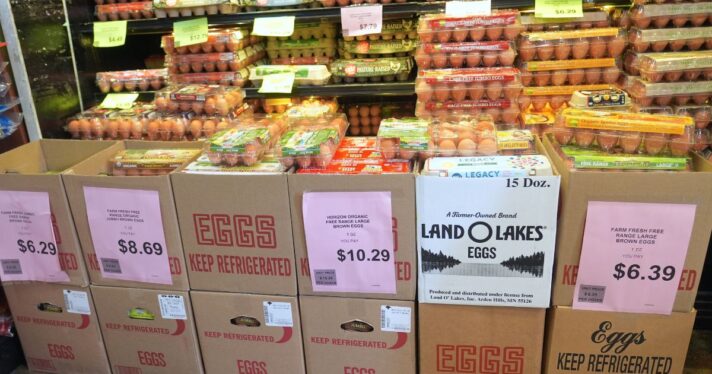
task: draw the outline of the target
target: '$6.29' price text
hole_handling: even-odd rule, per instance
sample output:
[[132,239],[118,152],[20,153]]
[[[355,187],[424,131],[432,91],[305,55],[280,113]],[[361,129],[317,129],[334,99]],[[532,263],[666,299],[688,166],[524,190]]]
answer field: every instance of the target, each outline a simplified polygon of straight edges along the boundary
[[646,275],[640,272],[641,267],[637,264],[631,264],[626,270],[626,265],[622,263],[618,263],[614,268],[613,277],[617,280],[624,278],[635,280],[636,279],[648,279],[654,281],[660,279],[664,281],[670,281],[674,278],[676,270],[674,266],[668,266],[662,267],[659,265],[654,265],[650,266],[650,272]]
[[126,254],[126,253],[133,254],[161,255],[163,251],[162,245],[160,243],[156,243],[144,242],[141,248],[138,248],[136,242],[131,240],[127,241],[121,238],[118,242],[118,249],[121,253]]
[[21,239],[17,240],[18,250],[22,253],[27,253],[27,252],[40,254],[57,255],[57,250],[56,245],[52,242],[46,242],[42,241],[38,242],[36,247],[33,240],[24,240]]
[[385,262],[390,260],[391,255],[389,251],[385,249],[371,249],[368,255],[366,250],[360,249],[355,250],[351,249],[348,250],[340,249],[337,252],[338,259],[340,262],[349,261],[353,262],[356,261],[362,262],[367,261],[381,262]]

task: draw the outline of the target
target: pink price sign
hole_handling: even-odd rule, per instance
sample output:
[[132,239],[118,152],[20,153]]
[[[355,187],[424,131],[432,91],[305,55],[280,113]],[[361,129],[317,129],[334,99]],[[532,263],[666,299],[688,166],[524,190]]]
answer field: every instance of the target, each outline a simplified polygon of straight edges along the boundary
[[344,36],[358,36],[381,33],[382,29],[383,17],[382,5],[361,5],[357,6],[341,7],[341,23]]
[[573,307],[578,309],[640,313],[671,314],[687,252],[695,216],[696,206],[687,204],[664,204],[609,202],[591,201],[588,206],[581,256],[574,296]]
[[303,213],[305,233],[313,290],[317,292],[349,292],[394,294],[396,290],[396,278],[392,227],[391,192],[307,192],[303,198]]
[[61,269],[59,260],[58,251],[51,219],[49,196],[48,192],[6,191],[0,191],[0,247],[0,278],[4,282],[23,281],[64,282],[70,281],[68,275]]
[[83,187],[92,241],[103,277],[107,278],[158,284],[172,284],[158,191],[90,187]]

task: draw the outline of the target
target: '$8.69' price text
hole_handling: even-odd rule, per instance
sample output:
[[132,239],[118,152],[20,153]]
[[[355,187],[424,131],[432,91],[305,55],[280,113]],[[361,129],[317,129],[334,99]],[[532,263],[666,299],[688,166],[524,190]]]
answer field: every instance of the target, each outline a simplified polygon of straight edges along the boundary
[[613,277],[617,280],[624,278],[635,280],[636,279],[646,279],[654,281],[660,279],[664,281],[670,281],[674,278],[676,270],[674,266],[668,266],[662,267],[659,265],[654,265],[650,266],[650,273],[646,275],[641,275],[640,271],[641,267],[637,264],[631,264],[626,270],[626,265],[622,263],[618,263],[614,268]]
[[337,257],[340,262],[349,261],[353,262],[356,261],[362,262],[367,261],[382,262],[386,262],[390,260],[391,255],[389,251],[385,249],[374,249],[370,250],[370,254],[367,254],[367,251],[362,249],[355,249],[357,250],[349,249],[350,250],[339,249],[337,252]]
[[27,252],[40,254],[57,255],[57,250],[56,245],[52,242],[46,242],[42,241],[38,242],[36,247],[33,240],[27,240],[17,239],[18,250],[22,253],[27,253]]
[[142,248],[138,248],[136,242],[131,240],[127,241],[121,238],[118,242],[118,249],[121,253],[126,254],[126,253],[133,254],[161,255],[163,251],[162,245],[160,243],[156,243],[144,242]]

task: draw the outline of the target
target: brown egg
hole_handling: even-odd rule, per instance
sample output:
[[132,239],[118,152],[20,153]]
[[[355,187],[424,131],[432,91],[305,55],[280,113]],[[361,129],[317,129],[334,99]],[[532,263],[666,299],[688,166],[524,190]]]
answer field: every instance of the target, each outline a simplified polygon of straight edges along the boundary
[[703,13],[699,14],[695,14],[691,15],[690,20],[693,26],[698,27],[703,25],[706,21],[708,14],[709,13]]
[[520,113],[520,110],[515,106],[507,108],[506,108],[501,111],[501,113],[502,121],[508,124],[512,124],[516,123]]
[[462,42],[466,40],[468,35],[468,30],[454,30],[452,34],[452,37],[455,42]]
[[515,40],[523,30],[523,29],[520,25],[516,24],[510,24],[505,26],[504,31],[504,38],[507,40]]
[[582,59],[586,57],[588,53],[589,47],[589,42],[585,39],[579,39],[574,42],[572,46],[572,55],[574,59]]
[[673,40],[669,42],[669,46],[671,51],[678,51],[682,50],[685,46],[686,45],[686,41],[684,40]]
[[493,155],[497,153],[497,148],[495,140],[491,138],[481,139],[478,145],[478,151],[480,154],[487,155]]
[[427,53],[421,50],[420,49],[417,53],[416,51],[415,57],[416,65],[421,68],[429,68],[431,64],[431,56]]
[[360,116],[363,117],[368,117],[370,114],[370,107],[368,106],[360,106],[358,110]]
[[157,120],[153,120],[148,123],[146,131],[147,132],[148,140],[157,140],[159,136],[161,121]]
[[[94,138],[99,138],[103,137],[104,133],[104,125],[102,120],[97,119],[93,119],[90,123],[91,131],[91,137]],[[109,120],[105,120],[108,125]]]
[[545,72],[538,72],[534,74],[534,81],[535,85],[541,87],[546,86],[550,83],[551,73],[547,71],[543,71]]
[[434,88],[434,96],[436,100],[437,101],[442,102],[447,101],[450,95],[450,89],[447,84],[440,84],[435,87]]
[[135,120],[131,122],[130,133],[130,135],[131,139],[141,139],[143,135],[143,125],[141,121]]
[[664,148],[667,142],[667,136],[663,134],[650,133],[645,135],[644,144],[645,148],[645,152],[650,155],[656,155],[660,153]]
[[516,82],[511,82],[505,85],[504,85],[503,89],[504,97],[510,100],[515,100],[520,96],[522,88],[520,84]]
[[631,18],[635,26],[641,29],[647,29],[651,23],[652,19],[651,17],[641,16],[637,16],[633,18]]
[[563,127],[555,127],[553,131],[555,140],[556,140],[558,144],[564,145],[568,145],[571,141],[573,137],[573,130],[569,128]]
[[[174,102],[176,107],[177,106],[179,110],[183,112],[187,112],[191,110],[192,103],[187,101],[175,102],[174,100],[173,104]],[[175,110],[171,111],[174,112],[175,112]]]
[[131,131],[131,120],[129,119],[119,120],[118,123],[117,134],[120,139],[124,140],[129,139]]
[[216,125],[214,121],[212,120],[205,120],[203,124],[203,135],[208,138],[215,134],[216,129]]
[[420,100],[424,102],[430,101],[433,94],[433,90],[428,83],[424,81],[421,81],[416,84],[416,88],[415,90],[419,100]]
[[599,68],[588,68],[590,69],[585,69],[585,79],[587,84],[598,84],[601,80],[601,69]]
[[556,60],[563,60],[568,59],[569,56],[571,51],[571,45],[565,42],[564,43],[560,43],[556,45],[554,51],[554,55]]
[[701,75],[702,71],[698,70],[687,70],[689,71],[684,71],[683,74],[684,80],[689,81],[696,81],[699,77]]
[[495,27],[486,27],[485,29],[485,33],[487,37],[490,41],[494,41],[498,40],[502,37],[504,29],[503,28],[498,26],[493,26]]
[[202,114],[204,110],[205,106],[204,102],[200,101],[194,101],[190,103],[191,107],[191,110],[197,114]]
[[535,96],[531,97],[531,102],[533,106],[534,110],[539,111],[543,110],[548,102],[548,98],[545,96]]
[[695,124],[697,128],[706,128],[710,122],[712,118],[712,112],[708,109],[703,108],[697,111],[694,116]]
[[574,136],[577,146],[586,148],[590,146],[593,142],[595,138],[595,134],[593,130],[587,129],[576,129]]
[[681,135],[673,135],[669,143],[670,147],[670,151],[673,156],[684,156],[688,154],[692,147],[692,142],[688,134]]
[[498,59],[497,52],[493,51],[487,51],[483,54],[482,58],[482,62],[485,67],[492,67],[496,65]]
[[470,29],[469,32],[469,36],[472,41],[480,41],[484,38],[485,34],[485,28],[481,27],[475,27],[477,28]]
[[443,53],[437,53],[432,56],[432,62],[434,67],[437,68],[444,68],[447,64],[447,56]]
[[536,48],[537,58],[542,61],[546,61],[550,60],[554,52],[554,46],[552,45],[541,45]]
[[690,39],[686,41],[686,44],[689,49],[694,50],[699,50],[705,42],[705,38],[693,38],[695,39]]
[[462,67],[462,66],[465,61],[465,57],[463,54],[459,53],[453,53],[449,55],[449,58],[450,66],[456,68]]
[[551,84],[554,86],[563,86],[566,81],[568,76],[568,72],[565,70],[556,70],[552,72],[551,73]]
[[569,99],[565,96],[552,96],[549,101],[550,106],[553,110],[557,110]]
[[490,117],[492,121],[497,122],[499,122],[501,113],[501,110],[498,108],[486,108],[484,112],[484,113]]
[[375,117],[380,116],[381,112],[381,108],[380,105],[376,104],[370,106],[369,111],[370,116]]
[[637,153],[637,151],[641,143],[642,139],[641,135],[638,133],[629,132],[624,134],[620,139],[620,143],[622,147],[624,152],[629,154],[633,154]]
[[354,117],[358,116],[359,111],[357,106],[351,106],[348,110],[347,112],[350,117]]
[[171,131],[172,131],[172,139],[175,140],[181,140],[184,138],[185,132],[186,130],[185,125],[182,120],[178,120],[173,123]]
[[[665,28],[670,21],[670,17],[668,16],[657,16],[652,21],[653,25],[657,28]],[[673,23],[678,27],[679,27],[683,26],[686,21],[686,17],[684,16],[675,16],[677,17],[673,17]],[[678,24],[681,20],[683,24]]]
[[519,109],[524,110],[528,109],[528,108],[531,103],[531,97],[529,96],[520,96],[518,100]]
[[487,98],[491,100],[499,99],[502,94],[502,92],[503,88],[501,83],[499,82],[491,82],[486,85],[485,91]]
[[688,103],[690,101],[691,97],[690,95],[678,95],[674,97],[674,100],[677,105],[684,105]]
[[[668,41],[658,41],[650,43],[646,43],[646,45],[652,45],[651,49],[655,52],[659,52],[665,50],[668,44]],[[641,50],[637,50],[640,52],[644,52],[647,48]]]
[[616,83],[620,75],[620,71],[617,67],[613,66],[615,67],[609,67],[604,69],[602,78],[604,83],[611,84]]
[[451,91],[451,95],[453,100],[457,102],[459,102],[464,101],[467,94],[467,88],[465,84],[463,83],[457,83],[452,86]]
[[682,76],[683,72],[681,71],[670,71],[665,73],[665,80],[669,82],[675,82],[679,81]]
[[605,151],[610,151],[618,143],[619,135],[617,132],[609,131],[601,131],[597,137],[597,142],[600,148]]
[[530,86],[532,82],[534,75],[534,74],[527,70],[521,70],[520,73],[520,79],[523,86]]
[[444,31],[440,31],[436,32],[436,36],[437,40],[441,43],[448,43],[451,37],[451,31],[447,30],[442,30]]
[[585,72],[584,69],[573,69],[568,71],[568,79],[569,85],[577,85],[581,84],[584,80],[585,76]]
[[446,156],[444,157],[454,156],[456,153],[457,147],[454,141],[449,139],[441,140],[438,144],[438,152],[440,156]]
[[525,62],[533,60],[536,53],[536,48],[533,43],[526,39],[524,39],[519,43],[519,47],[518,51],[520,59]]
[[[230,106],[226,98],[222,97],[218,97],[215,102],[215,109],[216,113],[222,116],[226,116],[229,114],[230,110]],[[210,114],[214,114],[213,113],[209,113],[206,109],[206,113]]]
[[473,83],[469,85],[468,90],[468,95],[471,100],[479,100],[483,98],[485,94],[485,88],[483,84],[479,83]]
[[78,138],[81,130],[80,121],[78,120],[71,120],[67,126],[67,130],[74,138]]
[[457,155],[466,157],[469,156],[474,156],[477,152],[477,144],[473,140],[469,139],[463,139],[458,143],[457,148]]
[[500,52],[498,57],[499,59],[499,64],[502,66],[512,66],[513,63],[516,57],[516,52],[512,49],[508,49]]
[[596,38],[589,41],[589,54],[590,58],[601,58],[606,55],[606,46],[607,44],[605,40],[601,38]]
[[698,151],[702,151],[707,148],[710,144],[710,138],[708,130],[704,129],[698,129],[695,133],[693,139],[693,144],[694,142],[693,148]]
[[658,104],[656,105],[665,106],[669,105],[672,100],[672,96],[657,96],[659,97],[655,97],[655,102]]
[[469,67],[475,67],[479,66],[481,61],[482,55],[481,53],[477,51],[473,51],[468,53],[465,58],[465,62],[468,68]]
[[704,93],[702,94],[698,94],[692,95],[692,99],[695,104],[700,105],[704,105],[707,100],[709,96],[709,95]]

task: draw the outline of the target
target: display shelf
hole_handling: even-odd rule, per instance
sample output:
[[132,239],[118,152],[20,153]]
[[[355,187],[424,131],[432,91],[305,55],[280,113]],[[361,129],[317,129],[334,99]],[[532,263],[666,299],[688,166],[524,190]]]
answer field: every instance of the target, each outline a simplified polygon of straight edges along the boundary
[[292,94],[262,94],[258,92],[258,88],[253,87],[245,88],[246,98],[262,98],[291,96],[292,97],[319,96],[323,96],[328,97],[335,96],[339,97],[344,96],[401,96],[414,95],[414,82],[377,83],[356,83],[332,84],[321,86],[306,86],[294,87]]

